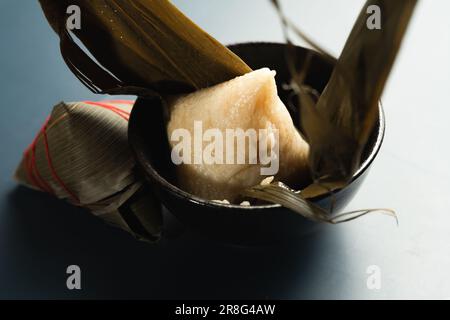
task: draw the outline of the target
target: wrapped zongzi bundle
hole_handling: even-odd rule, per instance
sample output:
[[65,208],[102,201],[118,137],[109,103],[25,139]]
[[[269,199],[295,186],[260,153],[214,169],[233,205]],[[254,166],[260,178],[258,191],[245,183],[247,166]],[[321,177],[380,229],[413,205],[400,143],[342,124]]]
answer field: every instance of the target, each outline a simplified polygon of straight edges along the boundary
[[87,208],[94,214],[110,223],[128,231],[137,237],[151,241],[159,238],[161,221],[159,204],[153,200],[142,180],[135,172],[135,161],[129,148],[127,138],[128,118],[134,101],[114,100],[116,101],[60,103],[55,106],[50,116],[32,143],[25,151],[24,156],[16,172],[16,179],[21,183],[31,188],[50,193],[73,204]]
[[[259,184],[266,176],[273,176],[292,185],[309,182],[308,155],[309,146],[301,137],[295,127],[288,111],[278,96],[275,78],[275,71],[263,68],[215,86],[181,97],[170,103],[170,120],[168,124],[168,135],[172,149],[172,158],[177,166],[179,185],[188,192],[206,199],[236,201],[244,189]],[[196,143],[201,139],[201,145]]]

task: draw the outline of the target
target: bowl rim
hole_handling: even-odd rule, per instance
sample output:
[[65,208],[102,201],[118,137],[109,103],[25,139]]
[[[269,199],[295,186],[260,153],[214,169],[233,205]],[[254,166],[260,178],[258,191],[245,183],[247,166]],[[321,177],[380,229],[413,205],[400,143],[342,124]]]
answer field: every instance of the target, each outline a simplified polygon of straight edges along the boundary
[[[233,204],[221,203],[214,200],[208,200],[191,194],[181,189],[177,186],[171,183],[161,176],[153,166],[146,164],[145,169],[146,174],[150,174],[164,189],[180,198],[187,200],[192,203],[202,206],[234,210],[239,209],[249,212],[253,210],[272,209],[281,207],[281,204],[269,204],[245,206],[238,204]],[[380,151],[385,135],[385,115],[381,100],[378,104],[379,113],[377,138],[368,156],[360,166],[358,170],[354,174],[348,185],[349,185],[359,178],[370,166]],[[139,154],[134,147],[134,143],[129,143],[137,156],[137,162],[139,162]],[[326,194],[310,199],[312,201],[320,199],[330,194]],[[147,99],[140,97],[138,97],[135,104]],[[301,47],[304,49],[310,50],[312,49]],[[340,190],[345,190],[345,187]]]

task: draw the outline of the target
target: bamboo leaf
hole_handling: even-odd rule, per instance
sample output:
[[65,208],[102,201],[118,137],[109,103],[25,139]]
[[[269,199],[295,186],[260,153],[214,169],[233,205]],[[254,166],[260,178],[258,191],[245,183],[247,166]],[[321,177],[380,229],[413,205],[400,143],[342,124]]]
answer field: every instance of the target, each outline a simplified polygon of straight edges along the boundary
[[[336,62],[334,71],[327,86],[316,103],[303,83],[304,76],[308,68],[307,62],[300,70],[296,70],[289,61],[294,60],[288,53],[288,62],[293,80],[290,86],[296,92],[300,107],[300,130],[310,145],[310,153],[309,162],[316,185],[328,185],[333,189],[339,188],[350,180],[359,167],[363,150],[367,143],[371,132],[378,121],[378,103],[400,46],[417,0],[392,1],[386,0],[368,0],[361,11],[339,58]],[[289,20],[285,17],[278,0],[272,0],[281,19],[286,41],[292,43],[287,32],[291,30],[323,55],[325,59],[331,60],[333,58]],[[382,30],[370,30],[366,23],[368,16],[365,10],[372,5],[379,6],[382,17]],[[317,195],[318,188],[313,186],[306,191]]]
[[[252,70],[242,60],[196,25],[167,0],[136,0],[132,1],[114,0],[40,0],[42,8],[51,26],[60,37],[62,54],[69,67],[86,86],[96,93],[135,94],[153,90],[159,93],[168,93],[172,94],[191,91],[223,82]],[[66,11],[69,5],[78,5],[81,11],[81,29],[67,30],[66,25],[67,16]],[[96,61],[81,49],[76,42],[74,37],[79,39]]]
[[395,218],[397,224],[398,226],[398,220],[394,211],[390,209],[379,208],[375,209],[365,209],[347,212],[335,215],[331,215],[330,212],[314,204],[305,197],[302,192],[294,191],[287,186],[280,182],[272,182],[274,183],[264,185],[260,184],[246,190],[242,195],[262,200],[281,205],[306,218],[313,221],[322,222],[333,224],[348,222],[372,213],[380,213],[388,215]]
[[[328,84],[315,106],[314,115],[310,108],[301,109],[303,130],[306,134],[311,146],[310,157],[310,164],[316,177],[325,177],[325,180],[350,180],[360,165],[361,155],[371,133],[379,118],[378,110],[378,104],[387,79],[395,59],[417,0],[396,1],[382,0],[368,0],[362,10],[355,24],[340,56],[334,71]],[[380,8],[382,16],[382,30],[372,30],[368,28],[366,23],[368,16],[365,9],[374,4]],[[319,121],[314,121],[315,116]]]
[[[345,187],[359,168],[362,154],[371,133],[379,118],[378,111],[378,104],[387,79],[397,54],[417,0],[392,1],[386,0],[368,0],[362,10],[340,56],[327,86],[316,103],[303,83],[308,67],[308,58],[300,71],[296,70],[292,61],[295,61],[289,49],[292,43],[287,30],[292,30],[323,55],[324,59],[333,59],[284,16],[278,0],[271,0],[282,22],[284,36],[288,44],[287,61],[292,77],[291,87],[297,95],[300,107],[300,130],[310,144],[309,162],[314,180],[312,184],[300,192],[292,190],[282,183],[255,186],[244,191],[242,195],[282,205],[311,220],[333,223],[347,222],[373,212],[381,212],[396,217],[395,212],[389,209],[371,209],[348,212],[333,216],[334,202],[334,191]],[[379,6],[382,16],[382,30],[372,30],[367,27],[367,8],[372,5]],[[331,207],[327,210],[319,207],[309,200],[320,195],[327,195],[331,197]]]

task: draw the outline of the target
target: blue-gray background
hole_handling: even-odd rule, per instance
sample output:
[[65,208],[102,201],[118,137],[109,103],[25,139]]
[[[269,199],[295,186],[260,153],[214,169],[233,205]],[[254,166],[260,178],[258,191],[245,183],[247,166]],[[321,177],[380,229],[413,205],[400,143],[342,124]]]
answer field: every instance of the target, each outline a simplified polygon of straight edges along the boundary
[[[448,15],[450,4],[447,0],[422,0],[418,7],[383,98],[387,119],[387,135],[382,149],[365,184],[348,208],[388,207],[397,209],[400,221],[399,228],[386,216],[372,216],[344,225],[328,227],[284,248],[246,249],[210,243],[190,233],[154,246],[138,242],[123,232],[107,226],[84,211],[42,194],[17,187],[11,177],[24,149],[30,142],[54,104],[61,100],[101,99],[82,86],[65,65],[60,56],[57,38],[47,24],[35,0],[0,0],[0,227],[0,298],[312,298],[370,298],[450,298],[450,196],[450,175],[448,138],[450,109],[450,22]],[[185,13],[219,40],[226,44],[244,41],[282,41],[279,23],[267,0],[191,1],[174,1]],[[284,0],[285,9],[293,20],[334,54],[338,54],[362,5],[362,0],[340,0],[290,1]],[[78,264],[82,270],[82,291],[66,290],[66,266]],[[378,265],[381,271],[381,289],[369,290],[366,285],[369,265]]]

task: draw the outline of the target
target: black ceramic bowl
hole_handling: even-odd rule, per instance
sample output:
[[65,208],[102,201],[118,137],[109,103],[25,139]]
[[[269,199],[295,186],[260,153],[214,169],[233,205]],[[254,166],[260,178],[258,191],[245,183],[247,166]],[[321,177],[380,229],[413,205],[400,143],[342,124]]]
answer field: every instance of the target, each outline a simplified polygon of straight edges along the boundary
[[[185,225],[205,235],[227,242],[238,244],[267,244],[298,236],[314,226],[314,223],[278,205],[263,205],[246,207],[237,205],[218,204],[189,194],[176,186],[167,138],[162,103],[156,98],[139,98],[132,111],[129,124],[129,140],[140,168],[163,205]],[[286,63],[286,45],[274,43],[244,43],[228,47],[239,56],[253,69],[267,67],[277,72],[276,79],[280,98],[285,102],[291,97],[290,93],[282,84],[289,83],[290,75]],[[362,165],[349,185],[335,194],[335,209],[338,213],[353,197],[367,174],[369,169],[381,146],[385,130],[383,112],[380,105],[379,122],[374,130],[364,153]],[[307,84],[321,92],[326,85],[333,69],[333,65],[325,61],[317,54],[313,52],[313,57],[306,80]],[[297,62],[300,67],[309,50],[301,47],[295,47]],[[328,207],[331,200],[330,195],[313,200],[320,206]],[[294,111],[290,109],[293,119],[298,119]]]

